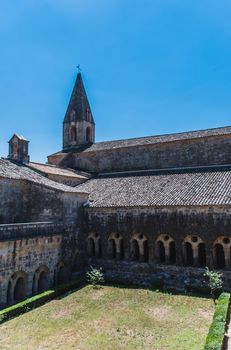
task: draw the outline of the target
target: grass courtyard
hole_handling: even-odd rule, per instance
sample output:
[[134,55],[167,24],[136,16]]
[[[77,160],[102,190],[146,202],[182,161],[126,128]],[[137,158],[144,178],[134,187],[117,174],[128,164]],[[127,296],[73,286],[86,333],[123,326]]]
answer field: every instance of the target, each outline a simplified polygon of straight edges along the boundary
[[135,349],[156,350],[202,350],[214,311],[211,299],[169,294],[141,289],[118,288],[110,286],[104,286],[99,289],[93,289],[90,285],[79,290],[63,297],[52,301],[38,308],[5,323],[0,326],[0,349],[21,350],[67,350],[71,349],[84,350],[98,349],[103,350]]

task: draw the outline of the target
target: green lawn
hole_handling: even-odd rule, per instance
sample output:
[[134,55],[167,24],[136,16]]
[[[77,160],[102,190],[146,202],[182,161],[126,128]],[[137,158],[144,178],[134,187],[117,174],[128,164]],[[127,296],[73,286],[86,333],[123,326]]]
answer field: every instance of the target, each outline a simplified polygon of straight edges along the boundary
[[100,289],[94,289],[89,285],[58,300],[54,300],[36,309],[7,322],[0,326],[0,349],[37,350],[67,350],[71,349],[80,350],[98,349],[103,350],[135,349],[156,350],[202,350],[213,314],[213,307],[211,299],[174,295],[140,289],[132,289],[111,287],[105,286]]

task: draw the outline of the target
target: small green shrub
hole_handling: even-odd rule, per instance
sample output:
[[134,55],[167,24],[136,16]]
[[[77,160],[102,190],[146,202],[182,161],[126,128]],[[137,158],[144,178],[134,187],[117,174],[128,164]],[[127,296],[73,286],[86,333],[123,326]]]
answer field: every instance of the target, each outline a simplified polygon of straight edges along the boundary
[[217,301],[214,314],[212,323],[210,327],[208,335],[206,339],[206,343],[204,349],[205,350],[221,350],[223,342],[225,331],[226,322],[230,299],[230,294],[228,293],[222,293],[219,297]]
[[209,270],[209,269],[207,266],[205,269],[204,276],[206,279],[206,281],[210,291],[210,293],[215,303],[216,298],[222,290],[223,284],[222,278],[222,274],[216,271]]
[[88,282],[92,284],[95,289],[99,284],[105,283],[104,282],[104,276],[101,268],[98,269],[91,266],[90,265],[90,269],[86,274],[86,278]]

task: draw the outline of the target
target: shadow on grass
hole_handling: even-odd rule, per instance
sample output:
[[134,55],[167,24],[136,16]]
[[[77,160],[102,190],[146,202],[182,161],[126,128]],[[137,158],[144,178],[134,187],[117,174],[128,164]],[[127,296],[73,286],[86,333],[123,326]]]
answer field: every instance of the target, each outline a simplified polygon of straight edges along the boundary
[[101,287],[106,286],[123,289],[137,289],[150,291],[160,293],[171,295],[182,295],[190,297],[195,297],[199,298],[212,299],[209,293],[209,292],[186,291],[179,291],[179,290],[157,287],[151,287],[128,283],[120,281],[121,282],[111,281],[106,281]]
[[[74,281],[67,284],[58,286],[56,289],[50,291],[50,296],[46,294],[48,291],[41,294],[25,300],[18,304],[13,305],[4,309],[0,311],[0,323],[2,323],[28,312],[48,303],[53,300],[61,300],[75,292],[79,291],[85,287],[90,285],[83,276],[82,280]],[[105,283],[98,285],[101,287],[111,287],[121,289],[129,289],[146,290],[151,292],[162,293],[169,295],[182,295],[188,297],[195,297],[200,298],[211,299],[211,296],[209,294],[197,292],[187,291],[179,291],[170,289],[155,287],[150,287],[134,284],[128,281],[108,280],[106,279]]]

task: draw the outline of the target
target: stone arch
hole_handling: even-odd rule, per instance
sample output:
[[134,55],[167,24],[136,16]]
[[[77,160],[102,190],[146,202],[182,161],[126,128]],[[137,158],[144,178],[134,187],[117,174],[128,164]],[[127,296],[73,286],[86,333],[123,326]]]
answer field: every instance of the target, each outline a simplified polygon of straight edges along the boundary
[[7,303],[10,304],[21,301],[22,300],[26,298],[27,294],[27,274],[23,271],[19,271],[15,273],[14,273],[8,282],[7,295]]
[[69,272],[67,268],[64,263],[65,262],[61,262],[57,265],[56,272],[56,284],[62,284],[67,282],[69,278]]
[[175,264],[176,260],[175,242],[171,236],[167,234],[163,234],[159,235],[156,241],[156,252],[157,260],[159,263],[174,264]]
[[220,269],[226,268],[230,268],[231,263],[231,259],[230,255],[231,251],[231,238],[226,236],[219,236],[215,241],[213,247],[213,251],[214,267]]
[[134,260],[142,262],[148,262],[149,256],[149,250],[147,237],[144,235],[139,233],[133,235],[130,241],[131,245],[131,256],[132,260]]
[[118,233],[111,233],[108,239],[108,249],[109,257],[113,259],[117,259],[119,260],[123,259],[124,255],[124,251],[123,240],[122,236]]
[[195,266],[204,267],[206,264],[206,249],[204,241],[198,236],[196,235],[189,235],[185,237],[183,244],[183,249],[184,261],[185,265],[190,266]]
[[48,289],[50,285],[50,281],[49,276],[50,272],[47,266],[43,265],[36,270],[34,275],[33,278],[32,290],[32,294],[39,293],[40,293]]
[[92,257],[100,258],[102,255],[101,239],[98,233],[94,232],[93,232],[89,234],[87,239],[88,253],[89,256]]
[[22,276],[18,278],[15,284],[14,291],[14,299],[15,301],[19,301],[24,299],[26,295],[25,286],[24,278]]

